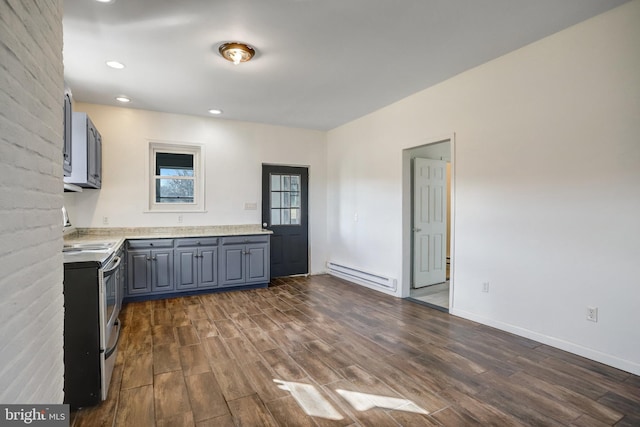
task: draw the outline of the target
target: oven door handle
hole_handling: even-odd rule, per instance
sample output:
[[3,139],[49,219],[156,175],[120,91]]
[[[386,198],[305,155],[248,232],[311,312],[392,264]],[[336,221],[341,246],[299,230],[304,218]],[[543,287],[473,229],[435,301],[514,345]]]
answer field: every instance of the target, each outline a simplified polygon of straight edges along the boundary
[[120,329],[119,319],[114,322],[114,324],[113,328],[116,329],[117,327],[117,334],[114,345],[110,348],[105,351],[105,359],[108,359],[113,353],[117,348],[119,341],[120,337],[120,333],[121,327]]
[[115,262],[112,267],[107,270],[103,270],[103,277],[106,277],[112,274],[116,271],[119,266],[121,262],[121,258],[116,256],[115,258]]

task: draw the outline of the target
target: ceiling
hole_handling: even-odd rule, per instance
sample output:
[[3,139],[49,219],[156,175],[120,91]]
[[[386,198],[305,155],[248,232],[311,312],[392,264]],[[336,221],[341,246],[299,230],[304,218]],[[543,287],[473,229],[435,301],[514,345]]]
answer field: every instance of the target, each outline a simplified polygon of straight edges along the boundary
[[[126,107],[209,117],[208,109],[223,109],[218,118],[322,130],[332,129],[458,74],[626,2],[622,0],[227,0],[118,0],[107,5],[93,0],[64,0],[64,55],[65,77],[76,101],[123,106],[114,97],[124,94],[133,100]],[[216,49],[225,41],[242,41],[254,46],[258,54],[249,62],[235,65],[223,59]],[[104,63],[115,59],[127,65],[122,71],[109,68]]]

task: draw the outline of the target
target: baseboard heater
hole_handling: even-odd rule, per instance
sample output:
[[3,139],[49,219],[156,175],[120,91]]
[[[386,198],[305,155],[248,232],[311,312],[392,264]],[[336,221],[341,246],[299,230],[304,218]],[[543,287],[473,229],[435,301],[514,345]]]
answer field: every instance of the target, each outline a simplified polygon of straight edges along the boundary
[[368,272],[358,269],[333,262],[327,262],[328,273],[335,276],[369,287],[373,287],[382,288],[386,290],[396,291],[397,287],[397,280],[392,278]]

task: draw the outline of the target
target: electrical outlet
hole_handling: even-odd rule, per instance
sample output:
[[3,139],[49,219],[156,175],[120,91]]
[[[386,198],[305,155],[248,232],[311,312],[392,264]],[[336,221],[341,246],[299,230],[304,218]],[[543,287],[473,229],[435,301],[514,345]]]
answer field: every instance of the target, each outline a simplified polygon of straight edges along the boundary
[[183,216],[181,215],[179,215],[177,219],[178,221],[178,223],[183,223]]
[[587,307],[587,311],[586,318],[588,321],[597,322],[598,320],[598,308],[596,307]]
[[108,225],[109,223],[109,218],[107,216],[103,216],[102,220],[102,224],[104,225]]
[[489,282],[483,282],[482,285],[482,292],[488,293],[489,291]]
[[245,202],[244,205],[244,210],[257,210],[257,202]]

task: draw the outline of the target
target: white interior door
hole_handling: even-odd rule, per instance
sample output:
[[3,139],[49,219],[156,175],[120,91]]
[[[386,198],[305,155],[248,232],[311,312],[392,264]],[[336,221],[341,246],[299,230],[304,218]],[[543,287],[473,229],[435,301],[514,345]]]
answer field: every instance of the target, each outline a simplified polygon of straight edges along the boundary
[[446,282],[447,188],[446,161],[420,158],[415,158],[413,172],[413,270],[412,287],[417,288]]

